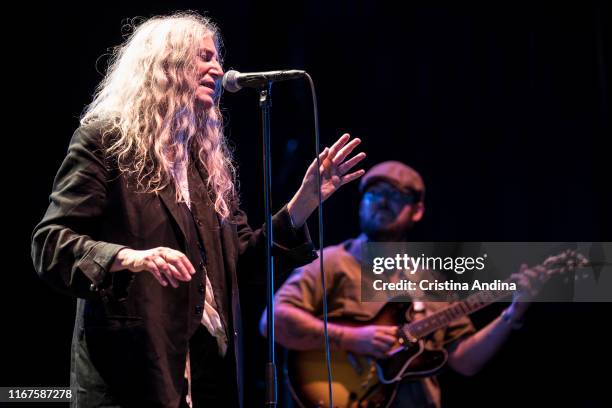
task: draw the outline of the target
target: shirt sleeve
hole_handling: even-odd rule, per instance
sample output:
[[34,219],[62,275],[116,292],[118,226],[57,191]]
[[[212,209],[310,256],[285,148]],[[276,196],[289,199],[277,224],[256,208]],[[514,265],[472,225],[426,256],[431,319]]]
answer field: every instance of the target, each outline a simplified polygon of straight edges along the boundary
[[276,293],[275,298],[276,305],[284,304],[293,306],[303,310],[313,315],[318,315],[321,308],[323,295],[318,262],[314,262],[302,267],[294,270],[289,277]]
[[[300,228],[294,229],[291,224],[291,220],[286,205],[272,217],[273,242],[272,255],[279,260],[277,266],[280,273],[285,273],[310,262],[318,257],[310,238],[306,224]],[[252,230],[248,223],[246,214],[238,209],[234,214],[237,231],[241,265],[265,265],[265,250],[266,224],[256,230]]]

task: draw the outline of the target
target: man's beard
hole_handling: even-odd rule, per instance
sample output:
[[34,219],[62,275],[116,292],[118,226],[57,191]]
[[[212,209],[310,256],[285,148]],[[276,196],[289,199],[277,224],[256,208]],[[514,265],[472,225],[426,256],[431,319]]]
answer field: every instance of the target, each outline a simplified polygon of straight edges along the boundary
[[367,235],[370,241],[384,242],[385,241],[402,241],[406,236],[407,232],[413,224],[403,225],[397,222],[397,219],[395,218],[389,222],[383,223],[377,222],[375,219],[376,213],[373,217],[360,217],[360,223],[361,231]]

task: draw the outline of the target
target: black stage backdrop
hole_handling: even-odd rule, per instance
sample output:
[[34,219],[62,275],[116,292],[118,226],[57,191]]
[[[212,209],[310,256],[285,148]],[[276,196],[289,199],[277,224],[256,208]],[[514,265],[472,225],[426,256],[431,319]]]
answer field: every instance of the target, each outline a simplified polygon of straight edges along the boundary
[[[225,68],[248,71],[290,68],[306,69],[315,79],[319,95],[322,139],[327,145],[345,131],[363,139],[363,148],[368,154],[365,167],[390,158],[404,161],[420,171],[427,184],[426,216],[414,233],[415,240],[534,241],[612,241],[609,139],[610,135],[611,22],[609,5],[592,2],[533,4],[510,2],[486,6],[412,3],[401,7],[373,1],[320,1],[265,2],[238,0],[231,2],[149,2],[145,5],[82,2],[75,6],[25,4],[26,12],[4,16],[19,24],[5,36],[7,64],[21,76],[5,77],[5,87],[17,87],[5,119],[5,220],[2,292],[2,348],[0,385],[29,386],[69,385],[69,348],[75,301],[55,293],[37,279],[30,258],[30,233],[45,211],[51,186],[83,107],[88,103],[106,65],[106,50],[122,41],[122,26],[129,18],[189,9],[207,13],[220,25],[225,45]],[[480,374],[466,379],[450,373],[442,376],[445,406],[601,406],[610,404],[607,344],[610,304],[535,304],[530,312],[525,329],[514,334],[502,351]],[[306,83],[296,81],[274,85],[273,136],[274,209],[280,208],[298,187],[305,169],[314,155],[311,107]],[[248,90],[223,96],[228,131],[239,167],[243,205],[255,227],[262,222],[262,202],[260,121],[256,92]],[[264,304],[263,270],[252,270],[252,280],[242,282],[247,338],[247,400],[250,406],[262,406],[265,343],[255,330]],[[326,205],[326,243],[337,243],[358,233],[357,210],[359,197],[355,184],[341,190]],[[503,304],[473,316],[479,327],[497,315]],[[316,238],[316,223],[311,218],[311,230]]]

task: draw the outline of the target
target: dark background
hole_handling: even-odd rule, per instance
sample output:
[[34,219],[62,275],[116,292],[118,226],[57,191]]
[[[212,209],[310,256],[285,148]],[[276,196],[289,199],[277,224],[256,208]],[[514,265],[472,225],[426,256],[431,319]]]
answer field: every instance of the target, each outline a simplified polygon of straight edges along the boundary
[[[603,2],[544,3],[534,4],[511,2],[485,6],[417,2],[403,7],[371,1],[320,1],[264,2],[241,0],[230,2],[149,2],[142,6],[102,3],[38,8],[26,2],[27,18],[14,16],[17,28],[5,35],[5,59],[16,74],[5,78],[5,86],[16,90],[6,119],[5,150],[5,254],[3,263],[0,386],[67,386],[69,382],[69,347],[74,315],[74,300],[56,294],[37,279],[29,257],[30,233],[45,211],[53,179],[81,113],[105,69],[107,49],[121,43],[125,19],[189,9],[208,13],[220,26],[225,46],[225,69],[249,71],[287,68],[307,69],[317,83],[323,143],[329,144],[345,131],[363,139],[362,149],[368,153],[365,168],[387,159],[403,160],[421,172],[427,185],[426,216],[414,233],[414,240],[448,241],[611,241],[610,136],[611,8]],[[445,406],[602,406],[610,404],[607,342],[611,308],[609,304],[535,304],[523,330],[514,334],[500,353],[478,376],[465,379],[450,373],[442,376]],[[280,208],[297,189],[314,150],[311,104],[305,83],[299,81],[274,85],[273,132],[274,209]],[[242,203],[255,227],[262,222],[260,122],[256,93],[249,90],[224,96],[227,128],[239,167]],[[264,301],[261,270],[253,270],[253,280],[241,282],[247,330],[247,400],[250,406],[262,406],[265,344],[255,331]],[[357,212],[359,196],[355,185],[348,185],[326,204],[326,243],[337,243],[358,233]],[[474,322],[481,327],[498,314],[503,304],[474,315]],[[316,237],[315,218],[311,219],[311,230]]]

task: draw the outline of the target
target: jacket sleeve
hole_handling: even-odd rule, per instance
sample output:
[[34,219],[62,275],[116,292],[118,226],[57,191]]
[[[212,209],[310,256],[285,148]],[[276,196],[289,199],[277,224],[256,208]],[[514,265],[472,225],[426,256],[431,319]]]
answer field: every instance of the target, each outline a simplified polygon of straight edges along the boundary
[[[286,273],[298,267],[306,264],[317,258],[306,224],[300,228],[294,229],[286,205],[272,217],[273,242],[272,255],[278,259],[277,267],[280,273]],[[237,228],[241,258],[241,264],[254,262],[259,265],[265,265],[265,223],[260,229],[253,231],[248,224],[246,214],[239,209],[234,216],[237,223]]]
[[107,275],[116,255],[123,246],[96,240],[92,238],[96,233],[106,207],[108,195],[107,186],[108,172],[105,166],[103,155],[100,129],[94,126],[85,127],[81,126],[75,132],[71,140],[67,154],[55,178],[48,208],[42,220],[33,230],[31,253],[35,269],[41,278],[59,291],[79,297],[91,298],[96,296],[95,289],[108,283]]

